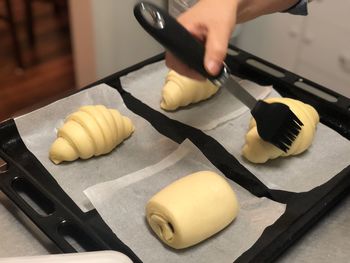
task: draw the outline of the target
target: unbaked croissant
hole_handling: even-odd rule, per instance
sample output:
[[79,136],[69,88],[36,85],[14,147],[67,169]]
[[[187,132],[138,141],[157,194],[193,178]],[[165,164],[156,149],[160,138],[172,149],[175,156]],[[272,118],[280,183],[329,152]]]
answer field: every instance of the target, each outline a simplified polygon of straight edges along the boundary
[[81,107],[78,111],[70,115],[65,121],[63,127],[58,130],[57,138],[51,147],[49,154],[50,159],[57,165],[63,161],[72,161],[79,158],[83,159],[87,159],[93,156],[97,156],[108,153],[111,151],[134,131],[134,127],[130,119],[121,115],[116,109],[108,109],[102,105],[98,105],[94,106],[90,105]]
[[239,205],[235,194],[233,190],[226,180],[222,176],[210,171],[201,171],[186,176],[174,182],[163,189],[151,198],[148,202],[146,208],[146,215],[147,221],[152,229],[163,242],[172,247],[178,249],[185,248],[196,244],[206,239],[220,231],[230,224],[237,216],[239,209]]
[[162,91],[162,95],[161,108],[168,110],[175,110],[180,107],[184,106],[204,100],[212,96],[218,91],[218,87],[217,87],[208,80],[204,81],[199,81],[188,78],[179,74],[172,70],[168,72],[166,79],[165,84]]
[[293,113],[302,121],[303,125],[299,134],[287,152],[283,151],[271,144],[261,139],[258,134],[255,120],[252,118],[249,125],[249,130],[246,136],[246,142],[243,148],[242,153],[245,158],[254,163],[263,163],[270,159],[274,159],[281,156],[282,157],[299,154],[305,151],[311,144],[315,135],[316,127],[319,121],[319,116],[316,110],[311,106],[300,101],[288,98],[270,98],[265,100],[270,103],[277,102],[283,103],[289,106]]

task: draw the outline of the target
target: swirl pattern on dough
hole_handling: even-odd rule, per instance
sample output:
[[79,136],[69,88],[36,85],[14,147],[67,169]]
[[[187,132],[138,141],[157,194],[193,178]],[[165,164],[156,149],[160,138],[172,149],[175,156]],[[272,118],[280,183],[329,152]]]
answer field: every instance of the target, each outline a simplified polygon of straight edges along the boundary
[[196,103],[203,100],[207,99],[213,95],[218,91],[218,87],[217,87],[208,80],[204,81],[199,81],[188,78],[179,74],[172,70],[168,72],[166,79],[165,84],[162,91],[162,96],[161,107],[165,110],[175,110],[180,107],[186,106],[192,103]]
[[116,109],[108,109],[102,105],[90,105],[82,107],[76,112],[67,117],[63,126],[58,131],[57,138],[50,148],[49,157],[56,165],[64,161],[73,161],[79,158],[86,159],[108,153],[111,151],[134,131],[134,127],[130,119],[121,115]]
[[239,210],[239,206],[236,195],[231,187],[223,177],[211,171],[201,171],[189,175],[182,178],[165,187],[151,198],[146,205],[146,215],[147,221],[153,230],[164,243],[176,249],[185,248],[196,244],[219,232],[231,223],[236,217]]
[[302,122],[304,124],[299,134],[287,152],[283,151],[271,144],[261,139],[257,131],[255,120],[252,118],[249,125],[249,130],[245,137],[246,141],[242,151],[242,155],[251,162],[256,163],[264,163],[268,160],[292,155],[297,155],[305,151],[312,143],[316,131],[316,127],[319,121],[319,116],[316,110],[311,106],[300,101],[288,98],[271,98],[264,100],[270,103],[277,102],[286,104],[292,111]]

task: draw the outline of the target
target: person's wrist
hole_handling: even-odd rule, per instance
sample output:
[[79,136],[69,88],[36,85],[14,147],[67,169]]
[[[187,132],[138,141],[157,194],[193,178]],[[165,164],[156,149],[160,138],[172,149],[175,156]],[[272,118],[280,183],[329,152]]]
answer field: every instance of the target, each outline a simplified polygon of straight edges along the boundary
[[296,15],[307,15],[308,13],[308,3],[312,1],[313,0],[298,0],[294,5],[283,11],[283,13],[288,13]]
[[237,15],[237,23],[242,23],[253,19],[259,16],[265,15],[277,12],[281,12],[297,4],[299,0],[264,0],[266,1],[258,0],[238,0]]

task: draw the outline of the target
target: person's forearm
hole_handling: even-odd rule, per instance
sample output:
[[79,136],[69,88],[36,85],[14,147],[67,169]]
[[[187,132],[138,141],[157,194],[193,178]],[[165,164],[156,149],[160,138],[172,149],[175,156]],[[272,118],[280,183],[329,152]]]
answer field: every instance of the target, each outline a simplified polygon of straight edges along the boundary
[[300,0],[238,0],[237,23],[242,23],[253,19],[259,16],[273,13],[278,12],[284,11],[296,4]]

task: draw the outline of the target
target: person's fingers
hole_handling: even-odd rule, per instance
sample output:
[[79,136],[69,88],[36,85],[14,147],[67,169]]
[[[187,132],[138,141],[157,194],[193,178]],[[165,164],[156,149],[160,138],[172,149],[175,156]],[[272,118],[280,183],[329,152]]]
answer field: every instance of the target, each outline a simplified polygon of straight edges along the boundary
[[[206,79],[206,78],[199,73],[193,69],[191,68],[180,60],[170,52],[166,52],[166,65],[180,74],[187,77],[197,80],[202,81]],[[196,23],[193,23],[193,18],[187,16],[187,13],[185,13],[181,15],[176,19],[179,21],[180,25],[181,24],[196,38],[204,44],[206,38],[207,32],[206,27]],[[204,61],[203,59],[203,63],[204,65]]]
[[207,28],[204,24],[198,23],[193,21],[193,18],[186,13],[184,13],[177,18],[178,22],[182,25],[196,38],[200,41],[204,42],[206,38],[207,32]]
[[[227,52],[228,42],[230,37],[236,20],[237,6],[237,0],[223,0],[223,5],[218,5],[216,1],[200,1],[189,10],[178,17],[178,21],[195,37],[204,43],[205,47],[205,55],[203,63],[208,73],[215,76],[220,72]],[[197,79],[204,79],[199,74],[182,63],[172,55],[167,54],[167,65],[175,70],[179,73],[186,76]],[[218,11],[214,14],[212,13],[213,9]],[[222,14],[219,18],[217,14]]]
[[229,39],[230,39],[231,31],[224,29],[219,29],[213,26],[208,30],[205,47],[206,51],[204,61],[204,65],[208,73],[214,76],[218,74],[223,66],[223,62],[226,56]]
[[185,64],[183,63],[178,59],[171,53],[170,52],[166,52],[166,63],[167,67],[172,69],[174,70],[181,75],[186,76],[193,79],[201,81],[205,80],[205,79],[202,75],[198,73],[194,70]]

